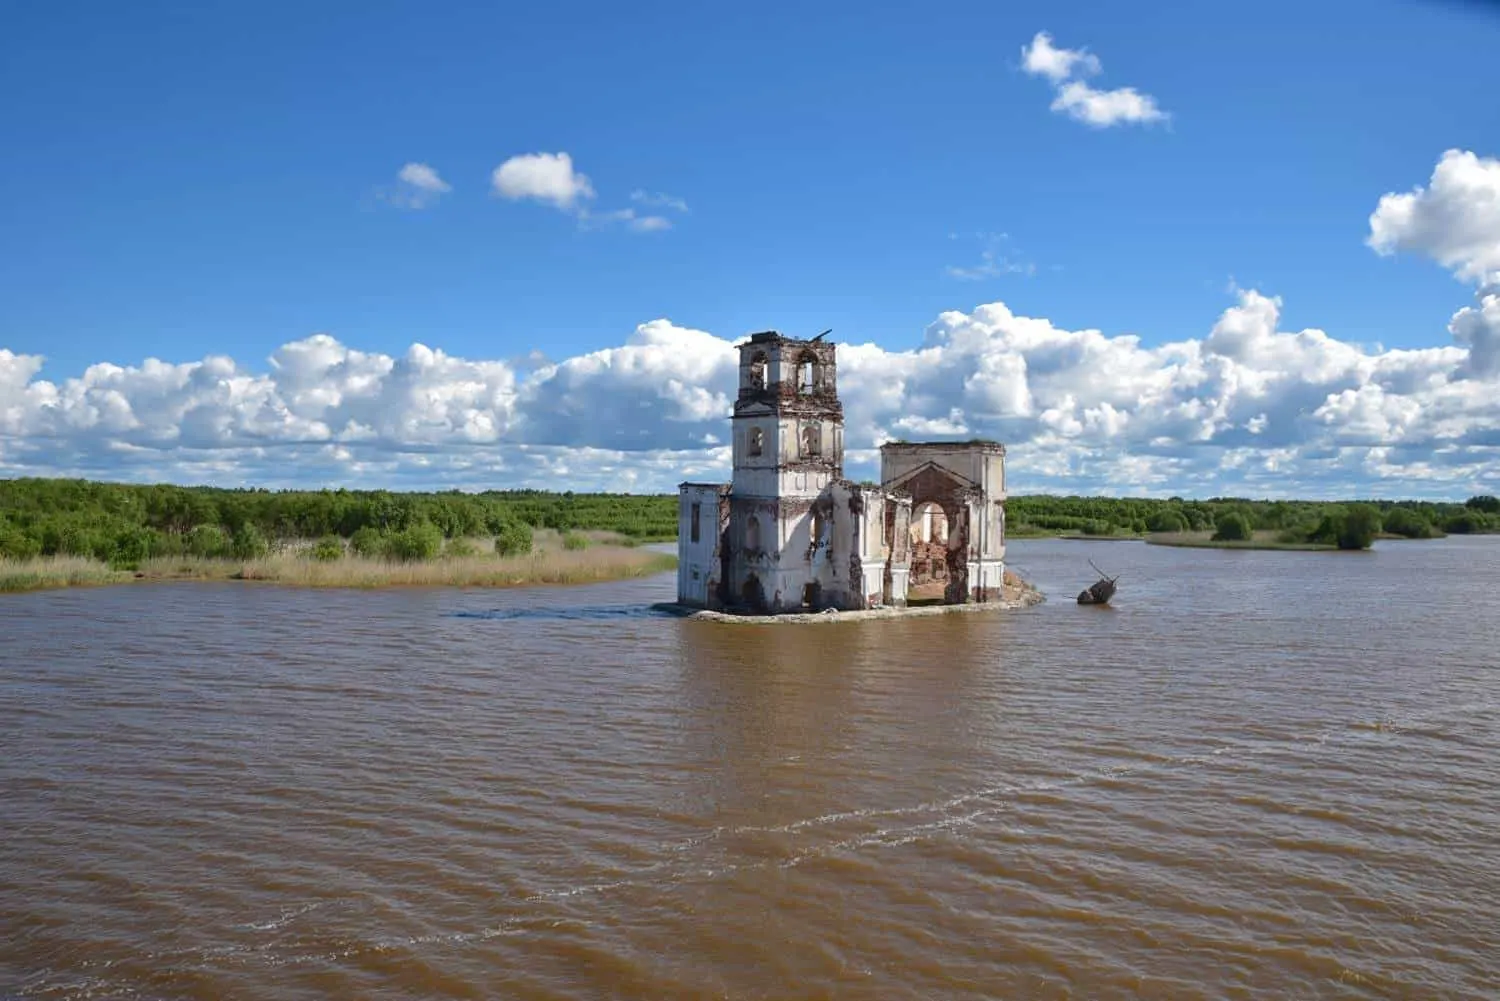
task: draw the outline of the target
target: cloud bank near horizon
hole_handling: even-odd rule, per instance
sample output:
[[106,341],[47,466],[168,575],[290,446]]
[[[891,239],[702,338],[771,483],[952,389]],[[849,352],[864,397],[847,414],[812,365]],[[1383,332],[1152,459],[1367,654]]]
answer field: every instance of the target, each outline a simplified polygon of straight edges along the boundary
[[[1019,316],[1001,302],[938,315],[915,350],[891,351],[872,343],[839,345],[839,384],[846,411],[846,473],[857,478],[876,475],[878,444],[892,438],[994,438],[1007,442],[1014,491],[1186,495],[1460,497],[1500,486],[1500,162],[1457,150],[1443,154],[1426,186],[1379,199],[1366,242],[1378,253],[1416,252],[1431,257],[1477,288],[1475,302],[1452,315],[1452,345],[1412,350],[1370,350],[1317,329],[1282,331],[1279,298],[1244,289],[1201,337],[1148,347],[1137,336],[1060,328],[1044,318]],[[261,371],[219,354],[183,363],[99,364],[61,383],[42,378],[43,358],[0,349],[0,476],[62,475],[234,485],[672,490],[680,480],[727,479],[729,412],[737,378],[735,340],[659,319],[641,325],[620,345],[527,370],[506,361],[458,358],[418,342],[399,357],[359,350],[323,333],[285,344]]]

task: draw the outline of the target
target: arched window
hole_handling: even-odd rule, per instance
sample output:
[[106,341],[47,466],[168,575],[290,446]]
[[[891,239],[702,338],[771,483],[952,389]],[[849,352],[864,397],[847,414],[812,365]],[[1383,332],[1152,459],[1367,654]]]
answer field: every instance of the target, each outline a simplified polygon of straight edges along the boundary
[[764,433],[761,428],[755,427],[750,430],[748,438],[747,453],[750,456],[761,456],[763,452],[764,440]]
[[761,526],[757,516],[751,515],[748,521],[746,531],[746,549],[752,552],[758,552],[761,548]]
[[946,544],[949,532],[947,517],[943,509],[934,502],[927,502],[917,506],[912,513],[910,524],[911,541],[918,543]]
[[797,378],[798,394],[810,394],[816,390],[820,381],[816,357],[809,353],[801,356],[797,366]]
[[813,457],[820,455],[821,435],[821,427],[817,424],[807,424],[802,427],[801,434],[801,452],[804,457]]
[[766,355],[762,352],[757,352],[752,358],[749,368],[749,386],[754,389],[764,389],[766,382],[765,378],[766,374],[767,360]]

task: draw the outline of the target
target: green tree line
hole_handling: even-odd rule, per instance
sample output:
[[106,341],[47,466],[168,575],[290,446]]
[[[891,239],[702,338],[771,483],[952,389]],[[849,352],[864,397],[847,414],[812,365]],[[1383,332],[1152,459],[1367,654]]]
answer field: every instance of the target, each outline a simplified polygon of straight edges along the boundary
[[1253,500],[1245,498],[1217,498],[1202,500],[1031,495],[1010,497],[1006,503],[1008,534],[1013,536],[1075,534],[1109,537],[1164,532],[1212,532],[1219,539],[1247,539],[1256,531],[1275,532],[1283,542],[1322,542],[1347,548],[1363,548],[1381,534],[1411,538],[1431,538],[1446,534],[1500,533],[1500,499],[1487,495],[1472,497],[1467,502],[1389,501],[1322,502]]
[[274,540],[318,539],[326,557],[346,539],[355,553],[413,559],[435,554],[444,540],[491,536],[501,554],[529,552],[535,528],[567,532],[608,530],[640,542],[675,538],[678,500],[673,496],[555,493],[530,490],[516,491],[420,493],[336,490],[304,491],[116,484],[70,479],[0,479],[0,557],[21,559],[54,554],[90,556],[117,565],[129,565],[152,556],[186,555],[249,558],[264,554]]
[[[676,496],[537,491],[437,492],[229,489],[33,478],[0,480],[0,557],[19,558],[58,554],[86,555],[122,566],[153,556],[176,555],[252,557],[263,554],[277,540],[320,539],[314,553],[330,559],[346,546],[358,554],[413,559],[434,555],[449,540],[491,536],[500,554],[529,552],[534,529],[549,529],[564,533],[605,529],[641,542],[675,539],[677,524]],[[1351,546],[1382,533],[1420,539],[1449,533],[1500,533],[1500,499],[1486,494],[1464,502],[1374,501],[1347,503],[1216,498],[1205,500],[1026,495],[1007,500],[1008,534],[1018,537],[1064,533],[1103,536],[1142,535],[1153,532],[1213,532],[1226,539],[1257,531],[1273,531],[1284,541],[1312,541]]]

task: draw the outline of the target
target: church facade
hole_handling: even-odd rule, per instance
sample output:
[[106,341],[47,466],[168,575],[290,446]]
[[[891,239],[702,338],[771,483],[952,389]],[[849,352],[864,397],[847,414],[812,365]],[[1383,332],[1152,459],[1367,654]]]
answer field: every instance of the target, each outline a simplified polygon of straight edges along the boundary
[[818,339],[800,340],[765,331],[740,344],[739,387],[731,418],[733,473],[730,484],[683,483],[679,490],[679,604],[755,614],[903,606],[909,601],[982,602],[1000,599],[1004,571],[1004,446],[995,442],[888,443],[881,448],[881,484],[848,481],[843,474],[844,420],[837,392],[836,344]]

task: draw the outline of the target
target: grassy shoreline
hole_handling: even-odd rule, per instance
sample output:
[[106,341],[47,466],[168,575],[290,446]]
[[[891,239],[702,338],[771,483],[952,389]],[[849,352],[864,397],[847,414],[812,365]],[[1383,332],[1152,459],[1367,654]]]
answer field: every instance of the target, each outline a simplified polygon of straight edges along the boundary
[[407,562],[349,557],[321,562],[296,553],[282,553],[251,560],[174,557],[157,558],[142,562],[137,570],[112,570],[106,563],[83,557],[44,557],[22,561],[0,560],[0,593],[146,582],[187,581],[250,581],[297,587],[370,589],[392,587],[510,587],[593,583],[649,576],[676,568],[676,555],[634,547],[601,545],[582,550],[541,550],[517,557],[462,556]]

